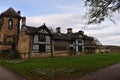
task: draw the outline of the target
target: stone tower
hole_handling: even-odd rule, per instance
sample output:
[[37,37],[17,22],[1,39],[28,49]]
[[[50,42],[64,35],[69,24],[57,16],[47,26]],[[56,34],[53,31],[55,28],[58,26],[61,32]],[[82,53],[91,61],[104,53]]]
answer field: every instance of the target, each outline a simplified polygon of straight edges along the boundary
[[20,19],[21,21],[20,11],[16,12],[14,9],[10,7],[9,9],[8,9],[4,12],[0,14],[0,54],[1,52],[12,51],[10,50],[15,51],[16,50],[17,42],[18,44],[18,39],[20,28]]

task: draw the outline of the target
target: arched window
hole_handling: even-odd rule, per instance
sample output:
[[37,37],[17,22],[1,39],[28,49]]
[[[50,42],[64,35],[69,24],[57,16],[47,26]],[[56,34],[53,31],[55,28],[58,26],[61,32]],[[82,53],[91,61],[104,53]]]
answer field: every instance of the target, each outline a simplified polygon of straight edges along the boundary
[[11,19],[9,19],[8,24],[8,29],[11,30],[12,30],[13,26],[13,20]]

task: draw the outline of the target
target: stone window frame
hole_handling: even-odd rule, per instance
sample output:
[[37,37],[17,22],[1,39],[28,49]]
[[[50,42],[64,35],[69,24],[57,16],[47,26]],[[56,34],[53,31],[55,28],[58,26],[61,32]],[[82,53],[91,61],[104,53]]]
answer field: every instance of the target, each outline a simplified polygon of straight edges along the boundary
[[11,30],[12,30],[13,26],[13,21],[14,20],[10,19],[8,21],[8,29]]

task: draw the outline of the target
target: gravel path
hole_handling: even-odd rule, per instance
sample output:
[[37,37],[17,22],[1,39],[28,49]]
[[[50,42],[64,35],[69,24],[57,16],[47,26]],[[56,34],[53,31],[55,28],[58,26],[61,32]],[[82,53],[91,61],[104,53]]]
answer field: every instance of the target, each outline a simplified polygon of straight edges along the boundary
[[1,66],[0,67],[0,80],[26,80],[16,74],[8,70]]
[[113,65],[99,70],[95,72],[93,72],[82,77],[76,80],[120,80],[120,63]]

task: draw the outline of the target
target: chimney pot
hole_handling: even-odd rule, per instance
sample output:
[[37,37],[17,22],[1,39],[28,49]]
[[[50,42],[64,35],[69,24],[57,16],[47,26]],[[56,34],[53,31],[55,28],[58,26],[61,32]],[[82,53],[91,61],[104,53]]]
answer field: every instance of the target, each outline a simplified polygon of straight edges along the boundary
[[21,15],[21,11],[16,12],[20,15]]

